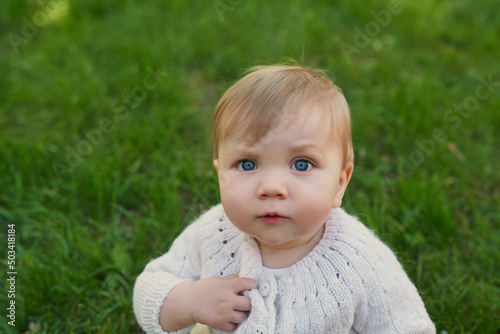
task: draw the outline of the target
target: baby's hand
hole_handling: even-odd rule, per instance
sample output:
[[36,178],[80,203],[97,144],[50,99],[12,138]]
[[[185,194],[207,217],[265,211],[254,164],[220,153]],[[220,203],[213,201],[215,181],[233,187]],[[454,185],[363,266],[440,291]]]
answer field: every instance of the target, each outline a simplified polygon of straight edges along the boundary
[[210,277],[194,282],[190,287],[188,296],[190,301],[192,318],[197,322],[205,324],[217,329],[228,332],[233,331],[247,318],[247,313],[251,308],[251,304],[250,299],[239,294],[243,291],[257,288],[257,282],[251,278],[238,277],[238,273],[229,276],[219,277]]

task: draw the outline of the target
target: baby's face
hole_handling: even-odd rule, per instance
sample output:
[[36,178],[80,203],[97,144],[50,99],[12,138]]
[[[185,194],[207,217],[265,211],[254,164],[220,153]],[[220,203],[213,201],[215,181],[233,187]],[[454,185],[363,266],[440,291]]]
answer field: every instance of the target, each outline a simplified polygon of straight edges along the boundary
[[313,237],[322,227],[332,208],[339,207],[352,171],[352,163],[346,168],[342,168],[342,154],[340,149],[328,142],[324,122],[320,112],[314,111],[305,116],[299,116],[286,124],[270,131],[267,135],[250,148],[244,138],[239,139],[235,136],[225,139],[219,146],[218,159],[214,160],[214,165],[218,172],[222,204],[228,217],[237,228],[254,237],[259,244],[271,247],[300,247]]

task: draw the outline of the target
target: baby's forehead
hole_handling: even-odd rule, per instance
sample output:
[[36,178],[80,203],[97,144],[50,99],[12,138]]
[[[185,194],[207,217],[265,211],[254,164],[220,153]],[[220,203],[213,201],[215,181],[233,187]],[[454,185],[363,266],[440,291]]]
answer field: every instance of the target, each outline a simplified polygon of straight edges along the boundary
[[[234,149],[238,151],[251,153],[265,146],[274,142],[277,137],[290,149],[313,148],[324,151],[330,151],[331,148],[336,148],[339,141],[336,137],[329,122],[328,117],[313,108],[309,112],[305,112],[294,114],[284,114],[275,125],[268,128],[241,126],[235,131],[222,138],[222,142],[228,144]],[[305,132],[309,135],[303,138]],[[312,118],[315,121],[311,122]]]
[[244,138],[250,147],[254,144],[266,141],[270,136],[286,126],[298,116],[313,114],[315,110],[321,110],[324,121],[318,126],[318,130],[328,139],[330,143],[339,144],[346,156],[352,157],[351,130],[349,108],[341,91],[330,81],[319,72],[299,67],[273,66],[262,68],[257,68],[228,89],[221,98],[217,105],[213,121],[213,151],[214,157],[218,157],[219,145],[230,140]]

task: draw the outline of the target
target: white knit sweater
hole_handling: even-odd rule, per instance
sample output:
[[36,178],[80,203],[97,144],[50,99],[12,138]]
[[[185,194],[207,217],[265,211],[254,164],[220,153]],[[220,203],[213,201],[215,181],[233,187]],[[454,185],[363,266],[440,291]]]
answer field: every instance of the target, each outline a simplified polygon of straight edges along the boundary
[[[360,222],[340,209],[333,209],[325,224],[325,230],[322,240],[307,256],[294,265],[278,280],[271,274],[264,274],[258,246],[254,240],[233,226],[225,214],[221,205],[217,205],[205,213],[179,236],[166,254],[150,262],[137,280],[134,289],[134,311],[140,325],[148,333],[164,333],[159,324],[159,313],[164,300],[174,286],[185,280],[196,280],[212,276],[223,276],[239,272],[240,277],[251,277],[259,283],[259,289],[248,291],[247,296],[251,298],[252,309],[247,320],[240,325],[234,333],[278,334],[307,333],[368,333],[372,334],[405,333],[435,333],[435,328],[426,311],[420,296],[390,249]],[[189,333],[189,327],[176,333]],[[224,333],[213,329],[211,333]]]

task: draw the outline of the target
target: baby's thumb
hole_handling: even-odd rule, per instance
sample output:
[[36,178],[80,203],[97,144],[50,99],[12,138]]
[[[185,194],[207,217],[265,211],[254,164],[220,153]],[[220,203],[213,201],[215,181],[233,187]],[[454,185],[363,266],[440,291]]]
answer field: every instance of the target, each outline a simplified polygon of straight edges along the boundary
[[236,273],[220,277],[222,278],[220,279],[227,280],[231,280],[239,277],[239,272]]

